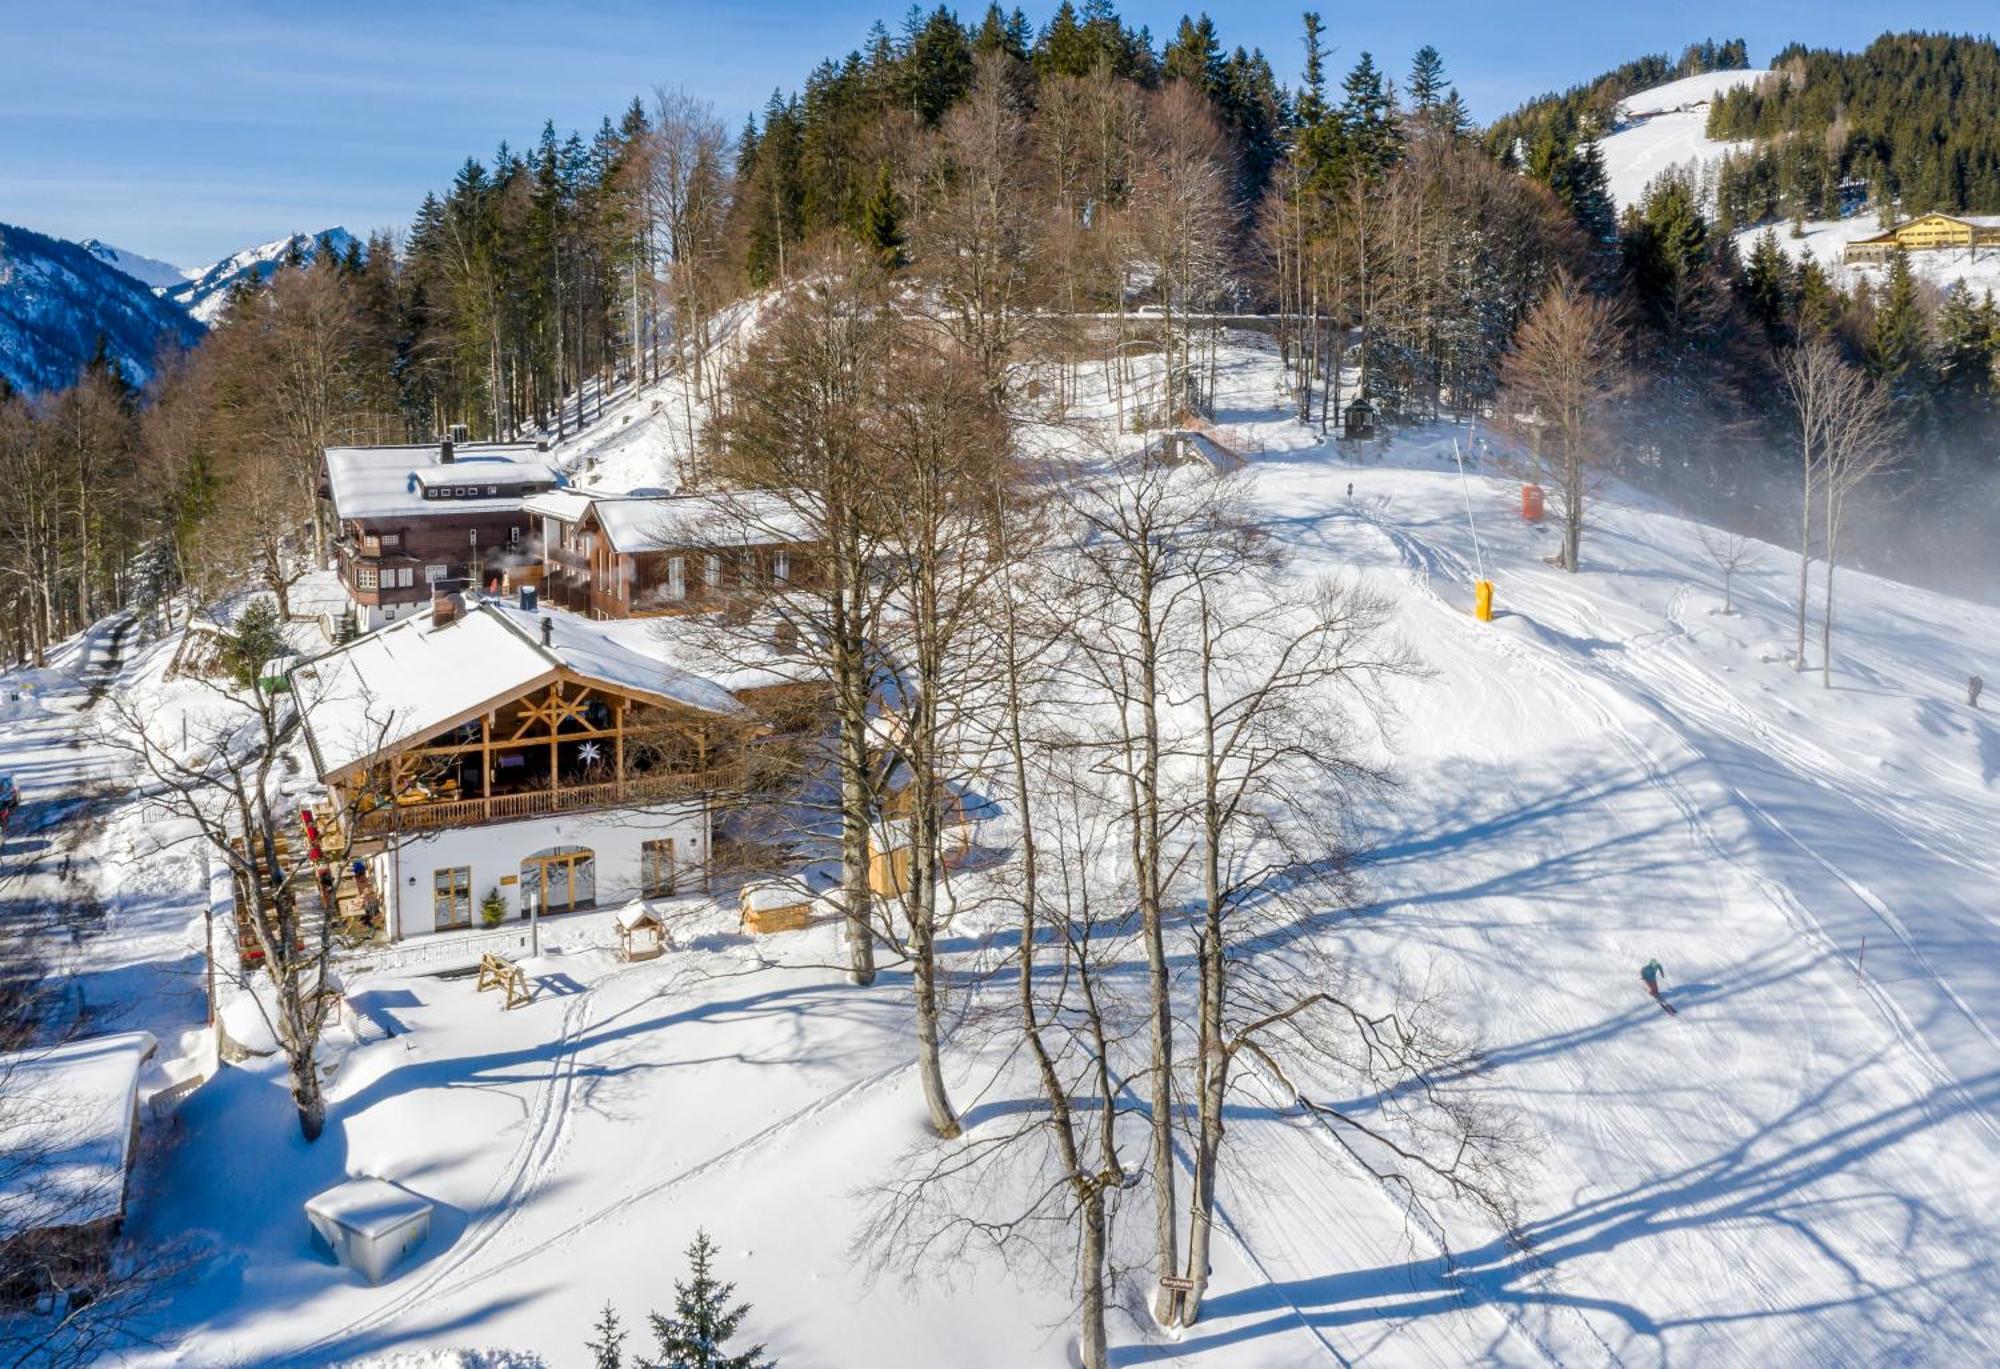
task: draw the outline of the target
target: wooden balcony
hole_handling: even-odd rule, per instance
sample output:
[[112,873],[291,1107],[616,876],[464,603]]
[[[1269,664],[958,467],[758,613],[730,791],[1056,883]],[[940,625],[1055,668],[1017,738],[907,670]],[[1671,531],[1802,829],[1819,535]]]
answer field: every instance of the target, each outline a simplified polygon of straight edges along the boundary
[[356,816],[356,837],[381,836],[490,824],[554,814],[623,807],[666,800],[697,799],[722,784],[725,776],[717,770],[637,777],[618,781],[528,790],[482,798],[380,805]]

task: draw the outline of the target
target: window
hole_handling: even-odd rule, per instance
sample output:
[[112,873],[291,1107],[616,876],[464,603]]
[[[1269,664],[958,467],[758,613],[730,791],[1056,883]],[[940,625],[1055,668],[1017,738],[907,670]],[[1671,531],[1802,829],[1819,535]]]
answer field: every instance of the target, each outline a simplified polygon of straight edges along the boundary
[[378,572],[376,566],[363,564],[357,567],[356,574],[357,587],[362,590],[373,590],[377,588],[378,582]]
[[447,577],[449,572],[448,566],[443,564],[429,564],[424,567],[424,579],[426,584],[433,583]]
[[511,544],[518,545],[521,539],[521,529],[518,525],[510,527],[509,540]]
[[390,568],[386,573],[385,587],[407,588],[413,584],[413,569],[408,567]]
[[434,895],[434,923],[437,930],[469,926],[471,918],[471,867],[452,867],[435,870],[433,875]]
[[685,557],[673,556],[668,559],[667,566],[666,597],[671,600],[683,600],[686,596],[685,567]]
[[673,839],[644,840],[641,847],[641,897],[652,898],[671,896],[675,890],[675,843]]
[[788,583],[790,576],[790,563],[788,551],[779,550],[773,554],[772,565],[772,578],[775,583],[781,584]]
[[712,589],[718,588],[722,585],[723,564],[722,557],[715,553],[710,553],[705,556],[704,577],[706,585]]

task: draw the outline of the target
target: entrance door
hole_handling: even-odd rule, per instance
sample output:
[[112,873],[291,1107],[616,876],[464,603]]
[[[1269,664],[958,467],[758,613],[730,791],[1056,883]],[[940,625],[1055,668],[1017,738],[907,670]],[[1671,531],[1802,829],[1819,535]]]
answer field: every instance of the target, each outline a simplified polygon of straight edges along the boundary
[[532,910],[544,915],[592,907],[595,901],[595,871],[594,852],[584,847],[562,847],[536,853],[523,860],[520,871],[521,903],[524,917]]

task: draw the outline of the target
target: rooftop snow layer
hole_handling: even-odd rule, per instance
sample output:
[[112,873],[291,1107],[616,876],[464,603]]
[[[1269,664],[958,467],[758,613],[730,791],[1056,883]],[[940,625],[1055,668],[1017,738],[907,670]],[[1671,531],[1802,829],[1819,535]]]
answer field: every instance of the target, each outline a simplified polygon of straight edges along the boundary
[[[531,444],[460,444],[452,462],[444,462],[437,444],[327,448],[325,455],[329,489],[338,520],[373,520],[438,514],[441,502],[424,498],[425,488],[457,488],[534,483],[553,485],[560,475],[555,462]],[[519,494],[496,494],[488,498],[460,497],[443,506],[456,513],[504,512],[522,507]]]
[[9,1161],[0,1167],[0,1241],[29,1230],[87,1225],[122,1216],[140,1072],[158,1046],[151,1032],[139,1031],[76,1040],[49,1050],[0,1054],[0,1133],[5,1135]]
[[[597,622],[566,613],[530,614],[505,601],[475,598],[462,613],[440,626],[428,611],[381,628],[297,668],[290,675],[321,779],[333,776],[397,746],[412,743],[481,713],[493,702],[555,679],[564,672],[663,703],[721,715],[741,710],[728,686],[675,664],[673,644],[648,622]],[[541,622],[552,625],[549,647],[540,645]]]

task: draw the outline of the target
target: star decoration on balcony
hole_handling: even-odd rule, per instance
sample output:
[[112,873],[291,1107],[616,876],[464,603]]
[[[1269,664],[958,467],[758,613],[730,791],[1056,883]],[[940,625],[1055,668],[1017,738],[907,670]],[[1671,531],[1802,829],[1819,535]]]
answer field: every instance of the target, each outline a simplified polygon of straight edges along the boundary
[[602,760],[602,752],[597,742],[584,742],[579,746],[578,755],[581,762],[587,766],[594,766]]

